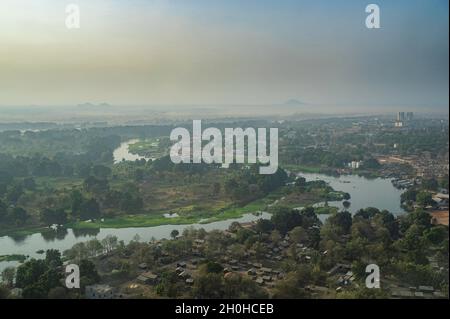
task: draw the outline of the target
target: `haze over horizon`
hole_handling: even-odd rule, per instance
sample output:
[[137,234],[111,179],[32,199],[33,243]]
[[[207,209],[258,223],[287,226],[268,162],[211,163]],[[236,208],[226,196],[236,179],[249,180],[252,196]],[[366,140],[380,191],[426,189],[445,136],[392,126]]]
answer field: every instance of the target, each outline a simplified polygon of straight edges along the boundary
[[51,0],[30,1],[20,0],[3,0],[2,5],[8,9],[0,11],[0,88],[0,105],[76,105],[88,102],[96,104],[105,102],[114,105],[279,105],[293,98],[314,106],[328,106],[337,113],[353,107],[359,112],[373,112],[373,108],[408,108],[447,112],[449,103],[448,78],[448,0],[376,1],[381,9],[381,30],[370,30],[365,27],[367,1],[353,0],[340,3],[333,1],[276,1],[136,0],[78,0],[81,11],[81,29],[67,30],[64,23],[66,2]]

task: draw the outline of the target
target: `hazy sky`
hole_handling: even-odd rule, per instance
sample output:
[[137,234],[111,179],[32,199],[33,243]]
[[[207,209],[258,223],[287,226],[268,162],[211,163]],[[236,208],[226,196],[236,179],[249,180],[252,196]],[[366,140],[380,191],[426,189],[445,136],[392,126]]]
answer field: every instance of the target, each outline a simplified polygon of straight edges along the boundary
[[[405,106],[410,105],[439,108],[448,106],[449,84],[448,0],[365,0],[336,1],[240,0],[67,0],[2,0],[0,6],[0,105],[49,104],[76,104],[85,102],[121,104],[218,104],[239,103],[262,104],[279,103],[292,98],[315,104],[362,105],[370,108],[379,105]],[[81,29],[68,31],[65,26],[65,5],[76,2],[81,8]],[[373,1],[381,7],[381,29],[371,30],[365,28],[365,6]]]

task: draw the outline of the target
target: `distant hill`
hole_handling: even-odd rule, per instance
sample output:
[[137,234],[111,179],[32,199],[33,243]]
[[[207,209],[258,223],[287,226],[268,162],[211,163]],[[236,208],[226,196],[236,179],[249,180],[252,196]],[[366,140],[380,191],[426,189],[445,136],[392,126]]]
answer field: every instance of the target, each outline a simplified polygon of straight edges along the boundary
[[287,101],[282,105],[291,106],[302,106],[307,104],[305,103],[295,99],[291,99]]

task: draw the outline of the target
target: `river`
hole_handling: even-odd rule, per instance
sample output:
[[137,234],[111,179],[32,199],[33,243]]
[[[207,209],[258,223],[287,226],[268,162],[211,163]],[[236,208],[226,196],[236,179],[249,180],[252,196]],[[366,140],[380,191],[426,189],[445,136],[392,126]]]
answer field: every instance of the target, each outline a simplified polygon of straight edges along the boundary
[[[405,212],[400,203],[400,197],[404,190],[397,189],[392,184],[390,179],[382,178],[368,179],[364,177],[356,175],[342,175],[338,177],[331,176],[320,174],[301,173],[298,175],[305,177],[306,181],[322,180],[328,183],[335,190],[349,193],[351,197],[349,201],[352,205],[347,210],[353,213],[362,208],[373,207],[383,210],[384,209],[389,211],[395,215],[401,214]],[[343,201],[329,201],[328,206],[335,206],[341,209],[344,208],[342,202]]]
[[[160,239],[170,237],[170,232],[175,229],[181,233],[187,227],[203,228],[208,231],[215,229],[226,230],[232,222],[247,222],[254,221],[260,218],[269,218],[271,214],[263,213],[260,217],[253,214],[247,214],[240,218],[204,224],[182,225],[164,225],[151,227],[112,229],[105,228],[89,232],[67,229],[61,234],[51,235],[38,233],[19,238],[8,236],[0,237],[0,255],[22,254],[27,256],[39,258],[38,250],[57,249],[61,251],[71,248],[74,244],[94,238],[102,239],[109,235],[113,235],[127,243],[137,235],[144,241],[148,241],[153,238]],[[400,205],[400,196],[402,191],[395,188],[389,179],[378,178],[374,179],[369,179],[355,175],[345,175],[336,177],[319,174],[302,173],[298,175],[305,177],[307,181],[316,180],[324,180],[337,191],[349,192],[351,205],[349,210],[353,213],[362,208],[371,207],[388,210],[397,215],[404,212]],[[143,157],[128,153],[128,146],[139,140],[131,140],[121,144],[114,152],[114,162],[119,163],[122,159],[134,161]],[[0,262],[0,271],[8,266],[15,266],[18,262]],[[328,202],[328,205],[342,208],[342,202]],[[318,215],[321,220],[325,219],[327,215]]]
[[[204,224],[178,225],[165,225],[149,227],[135,228],[136,227],[114,229],[112,228],[105,228],[97,230],[83,231],[75,231],[71,229],[67,229],[59,238],[53,236],[50,238],[44,234],[36,233],[25,237],[15,238],[8,236],[0,237],[0,255],[4,255],[19,254],[37,258],[43,257],[37,253],[38,250],[57,249],[62,252],[70,248],[77,243],[86,241],[95,238],[102,239],[109,235],[117,236],[119,240],[122,240],[127,243],[134,239],[137,234],[142,241],[149,241],[153,238],[158,239],[169,238],[171,231],[175,229],[182,233],[184,229],[191,226],[198,229],[203,228],[208,231],[216,229],[221,230],[226,230],[234,222],[249,222],[257,220],[261,218],[269,218],[270,214],[264,212],[259,215],[253,214],[246,214],[239,218],[232,219]],[[18,264],[17,262],[0,262],[0,272],[8,266],[14,266]]]

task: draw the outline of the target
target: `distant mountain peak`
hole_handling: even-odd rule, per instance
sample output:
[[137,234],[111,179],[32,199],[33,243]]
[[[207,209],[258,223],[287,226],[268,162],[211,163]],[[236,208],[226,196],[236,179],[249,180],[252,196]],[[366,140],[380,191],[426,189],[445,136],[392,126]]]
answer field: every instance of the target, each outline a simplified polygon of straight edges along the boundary
[[300,101],[296,99],[291,99],[287,100],[284,104],[284,105],[293,106],[298,106],[305,105],[305,103]]

